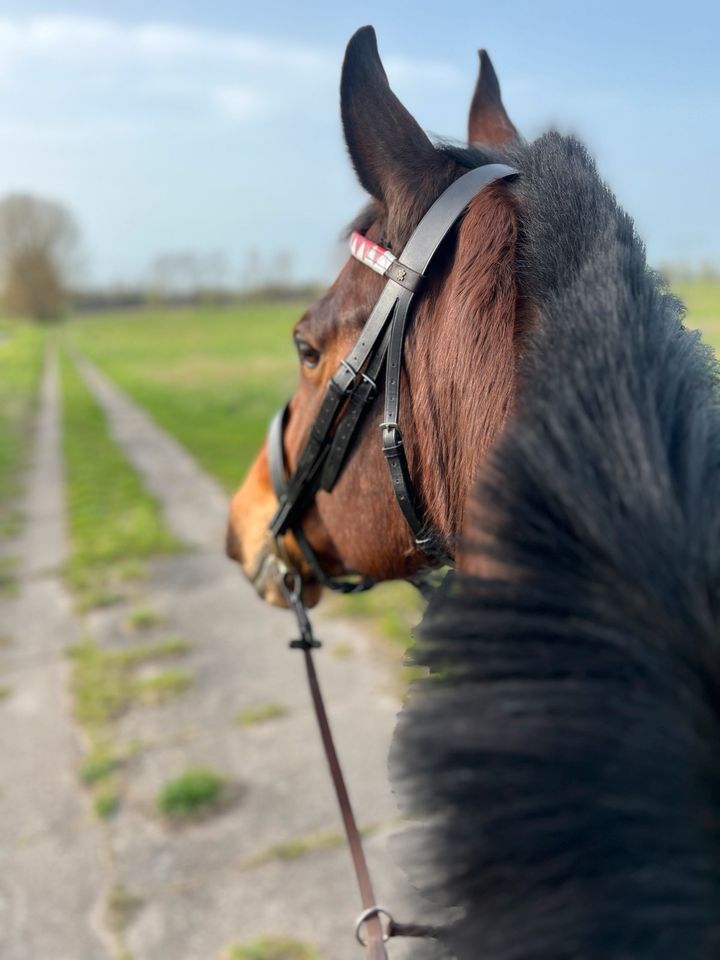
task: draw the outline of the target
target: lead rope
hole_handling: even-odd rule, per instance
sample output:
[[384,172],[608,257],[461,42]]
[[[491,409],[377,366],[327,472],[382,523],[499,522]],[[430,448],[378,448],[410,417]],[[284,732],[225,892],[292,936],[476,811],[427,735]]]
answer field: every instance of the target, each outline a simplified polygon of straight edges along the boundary
[[[289,643],[291,649],[300,649],[303,653],[313,705],[331,777],[336,794],[357,880],[363,910],[356,920],[355,935],[358,942],[365,948],[369,960],[388,960],[384,943],[392,937],[436,937],[439,929],[426,925],[397,923],[388,910],[377,904],[360,836],[334,742],[312,656],[312,650],[320,647],[321,643],[316,640],[301,595],[302,584],[299,574],[287,572],[280,580],[280,587],[296,619],[300,636]],[[383,930],[380,916],[385,916],[388,922],[387,929]],[[367,937],[363,939],[363,927]]]

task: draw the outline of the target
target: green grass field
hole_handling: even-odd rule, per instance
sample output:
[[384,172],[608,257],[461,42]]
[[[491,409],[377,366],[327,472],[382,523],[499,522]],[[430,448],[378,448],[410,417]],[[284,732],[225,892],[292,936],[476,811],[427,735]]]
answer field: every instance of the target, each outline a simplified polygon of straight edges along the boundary
[[29,454],[32,418],[41,370],[44,339],[44,329],[32,324],[0,322],[0,540],[17,532],[19,521],[16,499],[20,491],[22,472]]
[[701,330],[704,338],[716,351],[720,352],[720,282],[714,281],[694,281],[675,284],[673,289],[684,302],[687,308],[687,325]]
[[203,466],[231,490],[238,484],[262,441],[271,413],[294,391],[297,375],[296,361],[291,339],[291,326],[305,308],[300,304],[262,304],[240,308],[185,310],[150,310],[77,319],[67,328],[73,345],[95,361],[153,415],[157,421],[191,450]]
[[144,489],[139,478],[108,433],[104,416],[70,361],[64,356],[61,363],[66,493],[72,556],[66,566],[66,575],[82,608],[113,602],[123,593],[123,584],[142,574],[142,562],[151,556],[176,550],[178,545],[163,525],[157,503]]

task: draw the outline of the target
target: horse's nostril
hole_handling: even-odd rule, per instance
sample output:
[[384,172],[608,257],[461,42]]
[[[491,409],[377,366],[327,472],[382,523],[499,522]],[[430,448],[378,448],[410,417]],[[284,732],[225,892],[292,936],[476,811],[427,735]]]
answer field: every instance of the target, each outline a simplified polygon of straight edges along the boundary
[[227,529],[226,540],[226,552],[229,558],[238,562],[238,563],[242,563],[243,557],[241,546],[239,541],[233,529],[232,525],[229,525]]

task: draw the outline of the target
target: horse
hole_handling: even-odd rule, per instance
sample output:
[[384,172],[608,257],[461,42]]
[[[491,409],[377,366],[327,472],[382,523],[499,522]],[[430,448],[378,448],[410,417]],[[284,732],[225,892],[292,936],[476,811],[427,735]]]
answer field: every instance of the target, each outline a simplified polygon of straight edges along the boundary
[[[309,606],[343,574],[358,573],[365,581],[413,577],[449,556],[457,567],[432,598],[412,654],[431,674],[414,685],[392,742],[391,776],[402,807],[416,822],[399,844],[401,858],[420,891],[456,909],[439,948],[460,959],[495,960],[699,960],[720,955],[720,415],[717,365],[698,335],[683,327],[683,307],[648,266],[642,244],[580,142],[553,132],[524,142],[506,113],[493,67],[485,53],[470,110],[468,145],[432,143],[389,88],[372,28],[362,28],[348,44],[341,76],[341,115],[350,159],[371,200],[349,231],[376,258],[404,248],[429,209],[469,172],[495,164],[517,175],[497,177],[471,199],[431,263],[406,335],[400,373],[402,446],[423,536],[398,508],[376,430],[384,393],[367,369],[348,372],[356,386],[365,372],[368,403],[331,489],[315,488],[292,527],[280,525],[272,439],[263,447],[231,504],[227,548],[268,603],[287,603],[277,578],[291,568]],[[277,429],[286,468],[294,476],[336,377],[384,289],[380,278],[354,252],[328,291],[294,326],[301,381]]]

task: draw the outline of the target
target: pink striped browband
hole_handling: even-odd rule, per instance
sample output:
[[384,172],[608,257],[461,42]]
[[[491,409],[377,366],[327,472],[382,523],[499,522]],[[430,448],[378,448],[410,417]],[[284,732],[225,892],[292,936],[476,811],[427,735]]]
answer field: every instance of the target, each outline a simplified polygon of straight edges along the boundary
[[378,273],[382,275],[397,258],[387,249],[369,240],[358,231],[353,231],[350,237],[349,244],[352,256]]

